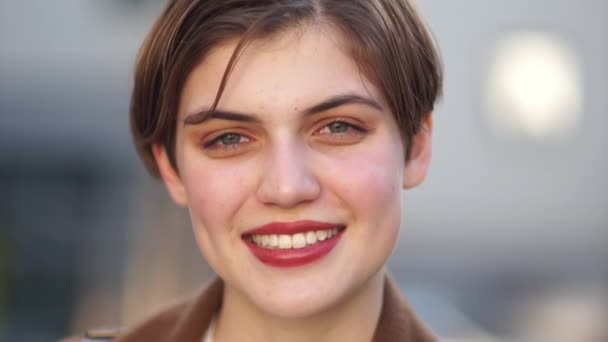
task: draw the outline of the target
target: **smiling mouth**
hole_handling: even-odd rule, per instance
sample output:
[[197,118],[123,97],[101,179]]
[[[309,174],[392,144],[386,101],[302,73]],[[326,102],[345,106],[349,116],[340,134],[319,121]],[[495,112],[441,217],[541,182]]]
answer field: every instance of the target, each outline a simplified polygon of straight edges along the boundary
[[341,227],[336,227],[329,229],[319,230],[304,232],[293,234],[251,234],[244,237],[248,239],[257,246],[269,249],[297,249],[304,248],[308,246],[312,246],[329,239],[335,236],[345,229]]
[[338,243],[347,226],[334,223],[303,220],[292,222],[274,222],[249,230],[242,235],[242,239],[253,255],[262,262],[269,265],[279,267],[292,267],[311,263],[322,258],[330,253]]

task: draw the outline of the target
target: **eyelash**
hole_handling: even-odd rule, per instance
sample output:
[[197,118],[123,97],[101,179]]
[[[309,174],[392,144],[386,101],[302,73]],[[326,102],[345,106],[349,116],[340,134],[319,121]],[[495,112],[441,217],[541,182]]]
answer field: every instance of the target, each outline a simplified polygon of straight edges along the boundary
[[204,149],[214,149],[212,148],[225,149],[238,148],[243,142],[239,142],[234,144],[227,145],[221,142],[222,139],[230,135],[238,136],[242,140],[243,138],[249,140],[244,143],[250,142],[254,139],[248,137],[245,135],[237,132],[231,131],[227,131],[222,133],[214,138],[202,144]]
[[[242,147],[243,145],[253,141],[253,139],[243,134],[233,131],[227,131],[220,134],[208,141],[203,143],[202,146],[205,149],[236,149]],[[357,135],[367,133],[368,130],[359,125],[343,119],[335,119],[322,126],[322,128],[315,131],[314,135],[318,136],[331,135],[338,136]],[[233,135],[238,136],[241,140],[245,139],[248,141],[226,145],[220,141],[229,135]],[[347,132],[331,132],[329,127],[333,124],[341,124],[346,125]],[[328,130],[328,132],[320,132],[324,130]]]
[[[342,135],[366,133],[367,131],[366,129],[345,119],[336,119],[327,123],[320,129],[315,132],[315,135],[328,134]],[[324,133],[319,133],[320,131],[325,130],[330,130],[330,126],[334,124],[344,124],[349,131],[345,132],[331,132],[331,131]],[[348,132],[353,129],[356,132]]]

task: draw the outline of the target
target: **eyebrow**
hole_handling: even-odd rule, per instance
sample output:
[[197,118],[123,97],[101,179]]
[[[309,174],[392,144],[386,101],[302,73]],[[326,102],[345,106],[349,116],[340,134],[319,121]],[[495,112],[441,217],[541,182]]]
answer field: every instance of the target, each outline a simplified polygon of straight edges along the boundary
[[[331,97],[304,110],[304,116],[309,116],[348,104],[359,104],[371,107],[382,112],[383,108],[379,102],[372,98],[362,96],[352,93],[348,93]],[[212,119],[218,119],[235,121],[259,123],[261,121],[256,115],[222,110],[211,110],[205,109],[194,113],[187,115],[183,121],[183,125],[196,125]]]

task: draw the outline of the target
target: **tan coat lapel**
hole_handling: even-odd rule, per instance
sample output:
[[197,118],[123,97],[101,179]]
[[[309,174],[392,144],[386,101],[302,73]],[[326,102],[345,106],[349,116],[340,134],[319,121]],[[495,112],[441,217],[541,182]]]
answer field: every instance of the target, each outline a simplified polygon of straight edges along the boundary
[[430,331],[419,319],[401,294],[395,282],[391,276],[387,275],[385,280],[383,306],[379,322],[374,335],[373,342],[426,342],[437,341],[436,337],[433,336]]

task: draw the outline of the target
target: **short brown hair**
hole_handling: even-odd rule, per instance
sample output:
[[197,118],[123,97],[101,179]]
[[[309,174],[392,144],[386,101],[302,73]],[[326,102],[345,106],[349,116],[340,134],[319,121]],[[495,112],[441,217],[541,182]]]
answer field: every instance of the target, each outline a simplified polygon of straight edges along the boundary
[[152,174],[158,177],[158,169],[152,154],[152,145],[160,142],[166,149],[173,166],[176,170],[175,141],[177,114],[182,89],[190,73],[214,47],[228,39],[240,38],[221,83],[213,107],[217,105],[230,72],[243,49],[251,40],[264,38],[300,24],[329,24],[339,29],[347,39],[353,57],[358,63],[363,74],[380,89],[396,120],[406,147],[406,159],[408,158],[412,139],[419,130],[424,116],[431,112],[442,88],[442,68],[437,50],[425,25],[412,4],[406,0],[171,0],[167,5],[147,36],[137,58],[130,110],[131,131],[139,154]]

